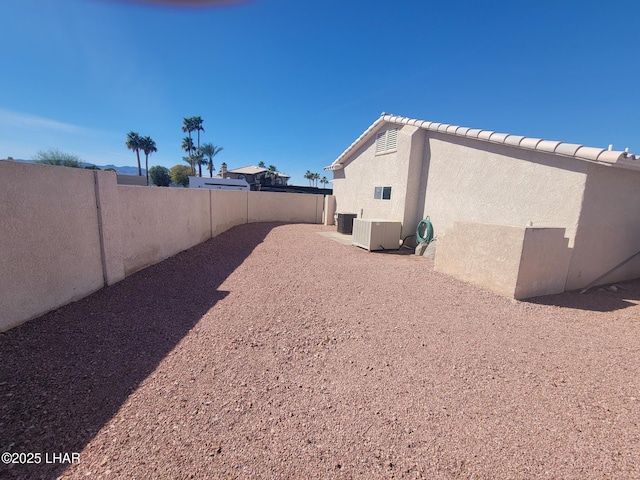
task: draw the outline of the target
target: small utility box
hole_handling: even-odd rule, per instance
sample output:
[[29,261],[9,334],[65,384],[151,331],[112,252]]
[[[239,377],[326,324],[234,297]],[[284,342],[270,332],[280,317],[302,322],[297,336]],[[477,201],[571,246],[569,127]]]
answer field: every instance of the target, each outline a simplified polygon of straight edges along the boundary
[[338,213],[337,216],[338,221],[337,226],[337,232],[339,233],[351,235],[353,230],[353,221],[358,215],[354,213]]
[[370,251],[379,250],[397,250],[400,248],[401,226],[401,222],[382,219],[360,219],[356,218],[353,222],[353,235],[352,244]]

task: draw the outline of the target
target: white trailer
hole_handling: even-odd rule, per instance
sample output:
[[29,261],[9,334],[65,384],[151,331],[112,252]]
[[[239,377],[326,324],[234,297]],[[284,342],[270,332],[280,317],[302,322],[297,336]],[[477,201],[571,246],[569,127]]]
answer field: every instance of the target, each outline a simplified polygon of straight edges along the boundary
[[189,188],[199,188],[223,190],[237,190],[246,191],[250,190],[249,184],[243,179],[227,179],[220,177],[213,177],[213,178],[189,176]]

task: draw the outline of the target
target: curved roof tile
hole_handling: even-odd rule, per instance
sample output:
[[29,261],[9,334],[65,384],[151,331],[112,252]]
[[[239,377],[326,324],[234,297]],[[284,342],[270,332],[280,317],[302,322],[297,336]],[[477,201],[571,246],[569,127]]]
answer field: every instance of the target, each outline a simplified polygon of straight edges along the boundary
[[578,158],[581,158],[596,161],[598,157],[601,153],[605,151],[605,149],[598,148],[594,147],[586,147],[582,146],[578,148],[574,155]]
[[536,150],[545,151],[545,152],[554,153],[556,149],[561,142],[557,141],[546,140],[542,140],[535,146]]
[[478,138],[478,136],[482,130],[480,129],[470,129],[466,132],[465,136],[467,137],[474,138]]
[[508,137],[508,134],[500,133],[494,133],[490,136],[489,140],[492,142],[497,143],[504,143],[506,138]]
[[558,153],[569,156],[574,156],[576,152],[576,151],[582,146],[578,144],[566,143],[561,143],[555,148],[555,153]]
[[504,143],[506,144],[514,146],[520,146],[521,141],[527,137],[516,135],[509,135],[505,138]]
[[521,141],[519,145],[520,147],[530,149],[536,149],[538,144],[543,141],[542,139],[529,137],[524,137]]

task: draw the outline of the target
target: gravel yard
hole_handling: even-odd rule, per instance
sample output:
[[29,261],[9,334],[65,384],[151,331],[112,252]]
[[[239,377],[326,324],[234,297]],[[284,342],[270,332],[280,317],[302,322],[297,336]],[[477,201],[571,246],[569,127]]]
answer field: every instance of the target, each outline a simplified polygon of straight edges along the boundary
[[[0,335],[0,452],[42,453],[40,464],[0,464],[0,478],[201,479],[375,479],[379,478],[640,479],[640,281],[619,284],[626,290],[568,293],[521,302],[503,298],[433,271],[431,261],[411,255],[373,253],[341,244],[317,234],[333,227],[268,223],[243,225],[83,299]],[[54,453],[80,453],[80,463],[50,462]]]

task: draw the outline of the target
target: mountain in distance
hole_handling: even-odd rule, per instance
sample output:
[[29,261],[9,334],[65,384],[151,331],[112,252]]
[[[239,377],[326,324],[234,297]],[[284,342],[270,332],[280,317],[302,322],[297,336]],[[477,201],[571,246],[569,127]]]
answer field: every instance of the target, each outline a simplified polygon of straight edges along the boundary
[[[109,168],[115,169],[117,173],[125,175],[131,175],[138,176],[138,168],[134,166],[117,166],[111,164],[103,166],[95,165],[102,170]],[[142,175],[145,176],[146,172],[145,168],[142,168]],[[86,164],[87,167],[94,164]]]
[[[102,170],[107,168],[111,168],[116,170],[117,174],[138,176],[138,168],[135,166],[116,166],[111,164],[105,165],[96,165],[92,163],[82,162],[83,167],[92,166],[96,166]],[[24,163],[36,163],[32,160],[16,159],[11,159],[12,161]],[[142,175],[145,176],[147,171],[142,167]]]

